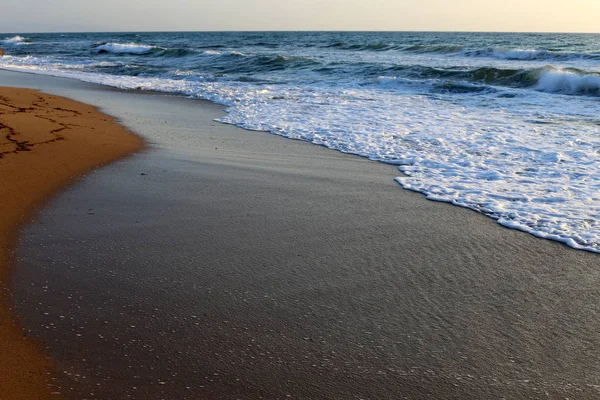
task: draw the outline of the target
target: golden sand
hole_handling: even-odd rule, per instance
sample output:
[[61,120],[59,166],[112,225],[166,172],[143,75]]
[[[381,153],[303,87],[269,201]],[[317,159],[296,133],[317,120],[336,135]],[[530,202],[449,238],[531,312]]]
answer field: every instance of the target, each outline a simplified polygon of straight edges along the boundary
[[0,215],[0,310],[0,400],[44,399],[61,397],[51,387],[52,364],[44,355],[41,347],[32,340],[27,338],[11,312],[7,289],[10,276],[11,250],[15,242],[15,232],[47,198],[88,171],[140,149],[143,145],[142,140],[93,107],[64,98],[45,94],[32,90],[0,87],[0,197],[2,204]]

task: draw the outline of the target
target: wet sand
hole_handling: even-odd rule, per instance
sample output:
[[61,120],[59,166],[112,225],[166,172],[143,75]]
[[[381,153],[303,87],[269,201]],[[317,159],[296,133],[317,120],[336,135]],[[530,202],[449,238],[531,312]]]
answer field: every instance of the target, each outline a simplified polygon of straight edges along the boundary
[[33,210],[58,190],[89,170],[140,148],[141,140],[114,123],[113,119],[100,113],[92,107],[66,99],[39,93],[31,90],[0,87],[0,197],[2,204],[0,215],[0,322],[0,398],[4,400],[15,399],[44,399],[52,396],[50,373],[52,366],[37,344],[26,338],[16,323],[6,296],[10,271],[9,264],[12,258],[11,248],[15,246],[15,232],[18,226],[26,221],[32,215]]
[[305,143],[215,123],[223,109],[209,103],[168,96],[121,92],[90,85],[49,78],[0,73],[22,86],[33,85],[100,106],[150,142],[150,150],[96,172],[55,199],[22,234],[13,284],[14,301],[21,319],[64,372],[58,378],[65,398],[205,399],[255,398],[598,398],[600,385],[600,257],[499,226],[492,220],[469,210],[425,200],[421,195],[403,190],[392,179],[399,174],[395,168]]

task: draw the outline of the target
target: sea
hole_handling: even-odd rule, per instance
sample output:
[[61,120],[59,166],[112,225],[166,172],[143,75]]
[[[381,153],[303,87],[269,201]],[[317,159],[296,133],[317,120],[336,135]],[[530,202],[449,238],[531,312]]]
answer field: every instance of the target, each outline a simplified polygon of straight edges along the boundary
[[399,32],[157,32],[133,33],[0,34],[0,46],[7,54],[0,58],[0,68],[71,78],[124,89],[158,91],[225,104],[228,113],[218,121],[300,140],[397,166],[399,172],[396,181],[404,188],[422,193],[430,199],[467,207],[497,220],[500,224],[587,251],[600,252],[600,34]]

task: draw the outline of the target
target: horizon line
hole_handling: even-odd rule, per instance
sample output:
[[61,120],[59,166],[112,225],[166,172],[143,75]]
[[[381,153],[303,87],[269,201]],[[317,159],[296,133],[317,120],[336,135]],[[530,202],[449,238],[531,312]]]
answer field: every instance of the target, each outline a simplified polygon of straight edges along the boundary
[[60,31],[58,30],[51,30],[47,31],[0,31],[0,34],[35,34],[86,33],[297,33],[337,33],[335,32],[344,33],[484,33],[507,34],[600,34],[600,32],[555,31],[502,31],[454,30],[156,30],[130,30],[83,31],[75,30]]

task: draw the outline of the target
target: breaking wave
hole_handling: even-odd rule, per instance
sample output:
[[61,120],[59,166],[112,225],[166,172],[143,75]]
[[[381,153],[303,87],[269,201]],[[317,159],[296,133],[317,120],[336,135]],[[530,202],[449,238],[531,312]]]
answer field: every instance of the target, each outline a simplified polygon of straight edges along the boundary
[[161,48],[153,46],[148,45],[144,45],[133,43],[101,43],[94,47],[97,53],[103,53],[126,54],[150,54],[153,50],[158,49],[160,50]]
[[445,87],[455,93],[482,92],[486,88],[472,85],[483,84],[496,87],[521,88],[528,88],[544,92],[570,95],[593,96],[600,96],[600,74],[574,68],[559,68],[548,66],[540,68],[522,69],[506,69],[491,67],[484,67],[473,69],[455,69],[451,68],[445,69],[421,66],[397,66],[387,70],[385,76],[390,76],[389,72],[395,72],[399,74],[394,77],[399,78],[405,77],[415,79],[423,79],[436,80],[435,87]]
[[2,40],[2,43],[14,45],[29,44],[31,43],[30,40],[23,37],[17,35],[17,36],[12,37],[8,38]]
[[600,96],[600,74],[588,73],[572,69],[571,70],[561,69],[548,69],[541,75],[538,83],[536,89],[543,92],[558,93],[574,95]]

